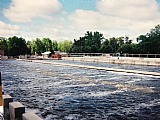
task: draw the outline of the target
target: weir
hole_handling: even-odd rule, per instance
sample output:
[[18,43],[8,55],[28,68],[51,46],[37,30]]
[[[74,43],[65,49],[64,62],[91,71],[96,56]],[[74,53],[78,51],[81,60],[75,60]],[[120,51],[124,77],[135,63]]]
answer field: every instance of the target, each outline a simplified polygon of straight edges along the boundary
[[80,57],[64,57],[61,59],[66,60],[76,61],[89,62],[100,62],[105,63],[120,64],[124,64],[139,65],[154,66],[160,66],[160,58],[146,58],[130,57],[120,57],[119,59],[116,57],[108,56],[110,57],[104,56],[100,56],[96,57],[92,56],[80,56],[82,57],[78,56]]
[[31,62],[40,63],[47,64],[51,64],[63,66],[69,66],[73,67],[86,68],[90,69],[103,70],[116,72],[131,73],[135,74],[148,75],[155,76],[160,78],[160,73],[156,72],[149,72],[145,71],[131,70],[119,69],[111,68],[103,67],[99,67],[84,65],[70,64],[62,63],[54,62],[42,61],[34,60]]

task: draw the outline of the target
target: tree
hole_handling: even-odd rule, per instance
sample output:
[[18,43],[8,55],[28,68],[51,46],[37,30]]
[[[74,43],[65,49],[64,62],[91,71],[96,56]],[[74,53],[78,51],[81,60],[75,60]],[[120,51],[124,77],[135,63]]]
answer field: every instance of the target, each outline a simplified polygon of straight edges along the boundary
[[160,54],[160,25],[156,25],[154,29],[151,29],[150,33],[148,33],[145,35],[140,35],[137,39],[137,40],[139,43],[138,45],[139,53],[155,54]]
[[102,44],[100,50],[100,52],[105,53],[111,53],[112,49],[111,47],[108,39],[106,39]]
[[109,39],[109,43],[111,47],[111,53],[117,53],[118,51],[119,45],[118,40],[114,37]]
[[86,52],[85,49],[85,38],[84,37],[80,37],[79,40],[74,39],[74,41],[73,45],[71,49],[71,52],[78,53],[82,53]]
[[[125,38],[123,37],[119,37],[115,39],[117,39],[117,42],[119,45],[120,46],[124,45],[125,42],[124,41]],[[129,37],[126,38],[129,39]]]
[[94,33],[87,31],[87,33],[85,35],[85,51],[87,52],[96,53],[100,51],[101,43],[102,40],[104,39],[103,34],[102,34],[98,32],[94,32]]
[[1,37],[0,38],[0,50],[4,50],[4,55],[8,55],[8,49],[7,40],[5,38]]
[[41,40],[38,38],[35,39],[37,40],[33,40],[29,42],[28,41],[28,46],[29,44],[31,51],[30,49],[31,53],[32,54],[36,54],[34,53],[40,54],[44,52],[49,51],[53,53],[55,53],[53,52],[58,50],[58,45],[57,41],[52,41],[52,40],[48,38],[44,38]]
[[138,53],[137,48],[137,44],[123,44],[123,45],[119,47],[118,51],[122,51],[124,53],[133,54],[137,54]]
[[16,37],[17,36],[13,36],[13,37],[8,38],[7,45],[8,43],[8,55],[10,56],[14,56],[25,55],[26,53],[26,48],[27,50],[26,43],[25,39]]
[[159,39],[160,37],[160,25],[157,25],[157,27],[156,25],[154,29],[151,29],[150,33],[148,34],[150,38],[157,39]]
[[86,32],[84,37],[80,37],[78,40],[74,40],[73,49],[72,47],[72,52],[76,52],[80,53],[84,52],[89,53],[95,53],[100,52],[101,44],[102,40],[104,39],[103,34],[102,34],[98,32],[94,32],[94,33],[88,31]]
[[43,38],[41,41],[43,45],[43,49],[42,47],[43,51],[44,52],[49,51],[53,51],[52,46],[52,41],[48,38]]
[[57,41],[53,40],[52,43],[52,50],[57,51],[58,49],[58,45]]
[[31,45],[31,41],[27,41],[26,45],[27,47],[27,54],[30,55],[31,55],[31,49],[32,49]]
[[40,54],[44,52],[43,45],[43,44],[40,39],[36,38],[35,43],[35,52],[38,54]]
[[36,52],[35,51],[35,40],[31,40],[33,41],[29,41],[28,43],[31,48],[31,53],[33,56]]
[[71,41],[65,40],[63,41],[58,43],[58,50],[64,52],[69,53],[72,47],[73,43]]

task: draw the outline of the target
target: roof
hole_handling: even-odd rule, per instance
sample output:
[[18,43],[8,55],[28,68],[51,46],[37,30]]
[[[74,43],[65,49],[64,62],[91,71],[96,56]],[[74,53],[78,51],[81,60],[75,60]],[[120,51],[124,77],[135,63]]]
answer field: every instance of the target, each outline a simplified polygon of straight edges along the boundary
[[43,55],[48,55],[52,52],[48,51],[43,53],[41,54]]

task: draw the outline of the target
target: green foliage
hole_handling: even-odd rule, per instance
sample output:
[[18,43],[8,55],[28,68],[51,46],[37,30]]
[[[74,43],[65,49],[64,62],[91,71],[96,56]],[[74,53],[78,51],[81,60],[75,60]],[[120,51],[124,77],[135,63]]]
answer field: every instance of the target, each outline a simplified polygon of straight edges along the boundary
[[38,54],[42,54],[40,53],[44,52],[44,47],[42,41],[38,38],[35,39],[37,40],[33,40],[33,44],[32,42],[33,45],[33,49],[34,47],[33,51]]
[[35,44],[34,46],[35,40],[31,40],[33,41],[28,41],[27,43],[30,47],[30,51],[32,55],[35,54]]
[[72,52],[80,53],[84,52],[85,53],[89,52],[90,53],[98,52],[107,53],[115,53],[120,52],[122,51],[123,53],[138,54],[136,53],[143,54],[160,54],[160,25],[158,25],[153,29],[151,29],[150,33],[148,33],[145,35],[140,35],[137,39],[138,44],[134,44],[133,45],[132,40],[130,40],[128,36],[115,38],[116,37],[109,38],[109,40],[106,39],[106,40],[102,42],[103,38],[104,39],[103,35],[98,32],[94,32],[94,33],[87,31],[87,32],[84,37],[80,37],[78,40],[74,40],[73,46],[72,48]]
[[58,43],[58,50],[64,52],[69,53],[72,47],[73,43],[71,41],[65,40],[63,41]]
[[58,45],[57,41],[53,40],[55,41],[52,41],[52,50],[57,51],[58,51]]
[[111,47],[111,53],[117,53],[118,51],[119,46],[118,41],[118,39],[114,37],[109,39],[109,43]]
[[0,38],[0,50],[4,50],[4,55],[7,55],[8,53],[8,49],[7,40],[5,38],[1,37]]
[[158,25],[153,29],[151,29],[150,33],[148,33],[145,35],[140,35],[137,39],[137,41],[140,43],[137,45],[139,52],[139,53],[143,53],[154,54],[160,54],[160,25]]
[[103,39],[104,39],[103,34],[102,34],[98,32],[94,32],[94,33],[87,31],[84,37],[80,37],[79,40],[74,40],[74,42],[73,47],[71,51],[74,52],[78,52],[83,53],[81,52],[91,53],[95,53],[100,52],[101,43]]
[[138,53],[137,48],[137,44],[122,44],[124,45],[120,46],[118,51],[122,52],[121,51],[124,53],[133,54],[137,54]]
[[41,40],[43,48],[43,52],[50,51],[52,51],[52,41],[48,38],[44,38]]
[[102,44],[100,50],[101,53],[111,53],[112,49],[111,44],[110,46],[110,42],[107,38]]
[[69,52],[71,48],[73,43],[72,42],[67,40],[57,43],[57,41],[53,40],[55,41],[53,41],[48,38],[44,38],[41,40],[37,38],[36,40],[33,40],[28,43],[31,50],[31,54],[36,54],[34,53],[40,54],[44,52],[49,51],[53,53],[55,52],[53,51],[59,51],[57,50],[64,52]]
[[16,37],[15,35],[14,37],[12,37],[8,38],[7,44],[8,46],[8,55],[11,56],[25,55],[26,54],[27,46],[26,48],[26,43],[25,39]]
[[27,54],[30,55],[31,55],[31,41],[27,41],[26,45],[27,49]]

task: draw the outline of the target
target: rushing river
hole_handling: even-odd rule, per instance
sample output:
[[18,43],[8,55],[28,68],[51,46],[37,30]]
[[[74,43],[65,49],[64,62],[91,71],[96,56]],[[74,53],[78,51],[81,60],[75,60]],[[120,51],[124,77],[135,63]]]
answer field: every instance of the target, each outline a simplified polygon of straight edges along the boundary
[[[63,66],[21,61],[11,60],[9,61],[0,61],[0,71],[2,72],[2,76],[3,90],[5,94],[10,94],[14,99],[14,101],[18,101],[25,105],[28,111],[33,111],[45,120],[160,120],[160,78],[156,77],[141,75],[128,74],[122,73],[111,72],[100,70],[95,70],[75,67]],[[82,63],[85,64],[95,66],[102,66],[127,69],[131,69],[147,71],[154,71],[159,72],[160,70],[158,67],[140,66],[136,66],[116,65],[100,63]],[[68,61],[67,63],[77,64],[83,64],[80,62],[74,62]],[[55,61],[58,62],[62,62],[66,63],[65,61]]]

